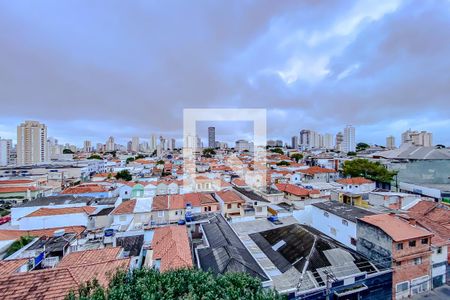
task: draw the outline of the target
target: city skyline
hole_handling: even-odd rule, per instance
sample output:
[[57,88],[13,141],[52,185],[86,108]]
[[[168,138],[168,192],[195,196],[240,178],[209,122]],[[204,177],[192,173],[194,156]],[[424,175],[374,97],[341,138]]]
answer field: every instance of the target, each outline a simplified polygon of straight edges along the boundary
[[[168,5],[145,3],[124,6],[119,2],[110,1],[107,11],[95,5],[86,13],[81,3],[53,3],[42,1],[25,5],[9,1],[0,3],[0,27],[5,34],[0,36],[1,56],[1,88],[0,137],[14,139],[15,125],[25,120],[37,120],[52,128],[51,135],[62,141],[80,144],[86,139],[102,141],[112,134],[119,140],[135,136],[146,137],[152,132],[181,139],[183,109],[195,107],[264,108],[268,110],[268,136],[289,141],[292,135],[303,128],[336,134],[346,123],[358,127],[358,140],[384,144],[387,136],[394,135],[398,138],[405,129],[412,128],[433,132],[435,143],[450,145],[450,119],[445,112],[449,110],[449,46],[445,37],[450,35],[449,2],[407,1],[336,2],[324,4],[318,1],[304,3],[287,1],[274,7],[270,2],[239,3],[239,17],[231,4],[179,4],[179,9],[173,11]],[[182,23],[185,15],[211,16],[195,22]]]

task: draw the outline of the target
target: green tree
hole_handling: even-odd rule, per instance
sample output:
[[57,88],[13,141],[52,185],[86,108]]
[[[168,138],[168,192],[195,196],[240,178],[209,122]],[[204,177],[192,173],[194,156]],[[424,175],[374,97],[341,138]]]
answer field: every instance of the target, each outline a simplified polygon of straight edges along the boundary
[[134,161],[136,159],[133,157],[128,157],[126,160],[126,164],[127,164]]
[[118,179],[122,179],[126,181],[130,181],[132,180],[132,176],[128,170],[121,170],[123,171],[119,171],[116,175],[115,178]]
[[279,147],[277,147],[270,150],[272,153],[277,153],[282,155],[284,154],[283,150]]
[[393,179],[397,172],[387,170],[383,165],[378,162],[373,162],[366,159],[355,159],[353,160],[345,161],[343,165],[343,173],[345,176],[356,177],[364,177],[368,179],[380,182],[386,183],[390,183]]
[[162,165],[160,164],[164,165],[165,164],[164,160],[159,160],[155,163],[158,165]]
[[365,150],[371,147],[370,146],[370,145],[366,143],[362,142],[358,143],[356,146],[356,150],[357,152]]
[[63,152],[63,154],[74,154],[74,152],[70,149],[64,149]]
[[268,300],[273,299],[284,299],[274,291],[263,289],[259,280],[245,273],[229,273],[219,276],[214,275],[211,273],[193,269],[183,269],[161,273],[154,269],[135,269],[131,275],[124,272],[118,272],[111,279],[107,288],[101,287],[97,281],[84,284],[79,288],[77,292],[72,291],[66,298],[68,300],[95,300],[106,299],[110,300],[129,299],[195,299],[202,300],[225,299],[229,300],[248,299]]
[[356,152],[352,151],[351,151],[347,153],[347,156],[355,156],[358,154]]
[[95,159],[102,160],[102,157],[100,155],[96,154],[92,154],[91,156],[86,159]]
[[288,166],[291,164],[288,162],[283,160],[283,161],[278,162],[277,165],[278,166]]
[[10,247],[8,249],[5,257],[7,257],[14,253],[20,249],[25,246],[32,241],[35,237],[33,236],[21,236],[19,239],[12,243]]
[[204,157],[210,158],[216,154],[216,152],[214,148],[207,148],[203,149],[202,153]]
[[296,161],[297,163],[301,160],[302,160],[304,156],[302,155],[304,154],[299,153],[295,153],[290,156],[290,157]]

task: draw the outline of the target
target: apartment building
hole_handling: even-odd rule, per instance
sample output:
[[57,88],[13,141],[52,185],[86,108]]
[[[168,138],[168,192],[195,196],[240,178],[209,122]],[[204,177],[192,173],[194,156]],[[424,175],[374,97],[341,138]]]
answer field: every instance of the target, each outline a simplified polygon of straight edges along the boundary
[[17,165],[24,165],[35,164],[45,162],[48,160],[47,133],[47,128],[45,124],[42,124],[36,121],[26,121],[17,127],[17,145],[16,149],[17,153]]

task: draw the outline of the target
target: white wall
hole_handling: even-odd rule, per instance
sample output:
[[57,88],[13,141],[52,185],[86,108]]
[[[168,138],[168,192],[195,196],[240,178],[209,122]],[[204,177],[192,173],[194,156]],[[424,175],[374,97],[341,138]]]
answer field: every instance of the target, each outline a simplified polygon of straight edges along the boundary
[[49,216],[29,217],[24,217],[19,220],[19,229],[24,230],[41,229],[58,227],[73,226],[88,226],[88,216],[84,213],[78,213],[74,214],[69,214]]
[[11,225],[14,226],[20,225],[18,219],[24,217],[29,214],[41,208],[55,208],[76,207],[81,207],[87,205],[84,203],[74,203],[72,204],[55,205],[43,206],[22,207],[12,207],[11,210]]
[[[351,244],[351,238],[356,239],[356,223],[351,222],[331,213],[311,205],[311,226],[336,240],[347,246],[352,249],[356,250],[356,246]],[[347,221],[347,225],[343,225],[343,220]],[[325,211],[329,215],[325,217]]]

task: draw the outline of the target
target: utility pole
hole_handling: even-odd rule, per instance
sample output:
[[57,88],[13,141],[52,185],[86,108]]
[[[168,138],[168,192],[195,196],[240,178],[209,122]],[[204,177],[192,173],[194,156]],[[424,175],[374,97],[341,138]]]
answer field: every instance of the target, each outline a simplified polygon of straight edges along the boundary
[[331,277],[330,273],[326,270],[324,272],[326,276],[326,300],[330,300],[330,295],[331,281]]

